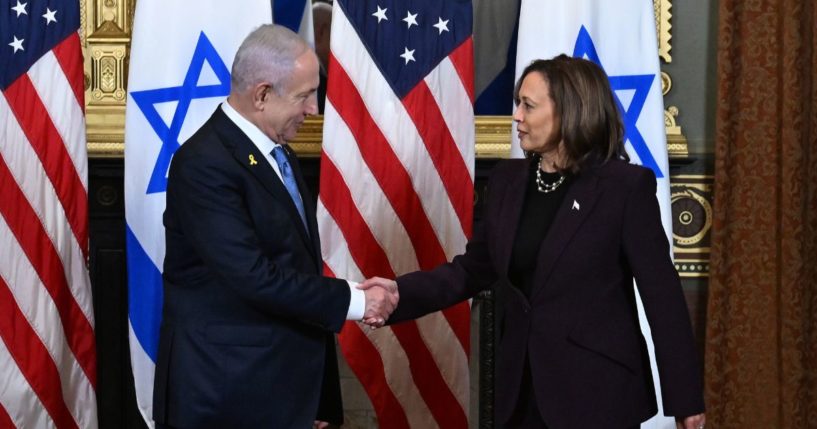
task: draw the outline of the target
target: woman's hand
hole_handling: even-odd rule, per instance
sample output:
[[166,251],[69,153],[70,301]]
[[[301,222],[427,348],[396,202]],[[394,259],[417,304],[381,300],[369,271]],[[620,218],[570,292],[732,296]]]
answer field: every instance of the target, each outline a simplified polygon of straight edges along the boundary
[[705,425],[705,413],[695,415],[686,417],[681,420],[681,419],[676,420],[676,425],[678,429],[704,429]]

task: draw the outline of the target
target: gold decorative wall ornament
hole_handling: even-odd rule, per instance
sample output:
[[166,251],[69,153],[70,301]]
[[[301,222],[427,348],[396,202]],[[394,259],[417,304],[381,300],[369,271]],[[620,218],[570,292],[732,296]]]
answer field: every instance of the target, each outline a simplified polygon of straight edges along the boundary
[[[476,135],[476,157],[485,159],[508,158],[510,146],[511,118],[507,116],[480,116],[475,119]],[[288,144],[302,157],[320,157],[322,134],[323,117],[319,115],[314,117],[307,118],[295,138]]]
[[[674,106],[668,106],[664,112],[665,125],[668,149],[668,156],[671,158],[684,158],[688,157],[688,144],[686,138],[681,131],[681,127],[677,125],[676,117],[679,113],[678,108]],[[661,73],[662,93],[665,97],[672,88],[672,82],[670,77],[667,73],[662,71]]]
[[710,236],[713,216],[712,201],[712,193],[714,176],[709,175],[677,175],[672,177],[671,190],[671,203],[673,230],[673,252],[675,256],[675,265],[681,277],[702,277],[708,275],[708,264],[710,249]]
[[664,111],[665,124],[667,139],[668,156],[671,158],[684,158],[688,157],[688,143],[686,138],[681,131],[681,127],[677,125],[676,118],[679,113],[678,108],[674,106],[670,106]]
[[657,32],[659,51],[659,57],[667,63],[672,62],[672,58],[670,53],[671,49],[671,45],[670,41],[672,37],[671,30],[671,10],[672,4],[671,0],[653,0]]
[[81,32],[84,50],[85,66],[86,127],[89,157],[122,157],[124,150],[124,115],[126,100],[126,81],[129,50],[131,22],[131,0],[82,0],[81,5]]
[[293,141],[289,142],[290,146],[302,157],[316,157],[320,156],[322,139],[323,119],[321,114],[316,116],[307,118],[301,127],[298,133]]
[[510,151],[510,142],[512,130],[512,119],[508,116],[479,116],[475,118],[476,154],[476,158],[508,158]]
[[[665,63],[672,63],[672,57],[670,53],[672,47],[670,41],[672,37],[671,30],[671,0],[653,0],[654,6],[660,59]],[[676,119],[679,114],[678,108],[674,106],[668,106],[665,110],[664,115],[667,138],[668,154],[670,158],[684,158],[688,157],[688,143],[679,126]],[[666,96],[672,88],[672,80],[668,73],[661,71],[662,94]]]

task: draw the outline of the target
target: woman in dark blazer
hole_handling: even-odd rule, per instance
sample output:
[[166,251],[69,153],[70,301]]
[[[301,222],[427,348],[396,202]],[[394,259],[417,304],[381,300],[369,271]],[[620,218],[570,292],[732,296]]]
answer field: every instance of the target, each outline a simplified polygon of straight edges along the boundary
[[[702,372],[679,279],[671,261],[668,242],[661,223],[653,171],[630,163],[623,144],[623,126],[605,73],[591,62],[562,55],[550,60],[537,60],[525,69],[515,88],[515,117],[521,145],[529,158],[502,161],[491,174],[484,216],[463,254],[429,272],[415,272],[397,278],[401,301],[388,323],[411,319],[445,308],[490,288],[495,292],[498,329],[496,356],[495,419],[504,428],[634,428],[658,412],[646,344],[639,326],[633,282],[635,278],[653,334],[665,414],[677,417],[678,428],[701,429],[704,423]],[[375,278],[365,283],[363,287],[382,286],[389,281]]]

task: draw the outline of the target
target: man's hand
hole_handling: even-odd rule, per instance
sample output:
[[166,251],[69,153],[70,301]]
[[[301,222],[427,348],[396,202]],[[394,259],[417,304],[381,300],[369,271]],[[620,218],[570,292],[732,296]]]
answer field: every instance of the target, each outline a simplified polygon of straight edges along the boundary
[[396,282],[388,279],[377,277],[372,277],[356,287],[364,291],[366,299],[365,312],[362,321],[373,328],[382,327],[396,307],[399,300],[399,294]]
[[685,418],[676,420],[676,425],[678,429],[705,429],[705,414],[702,413],[697,415],[689,416]]

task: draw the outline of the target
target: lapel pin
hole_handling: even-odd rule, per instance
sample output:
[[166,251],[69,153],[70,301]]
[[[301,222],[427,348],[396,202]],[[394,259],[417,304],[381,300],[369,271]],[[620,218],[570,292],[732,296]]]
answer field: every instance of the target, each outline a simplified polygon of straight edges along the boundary
[[255,165],[259,163],[255,160],[255,159],[253,154],[250,154],[249,157],[249,165]]
[[574,199],[572,206],[572,210],[580,211],[580,206],[578,202],[575,200]]

